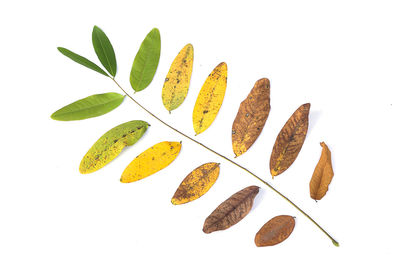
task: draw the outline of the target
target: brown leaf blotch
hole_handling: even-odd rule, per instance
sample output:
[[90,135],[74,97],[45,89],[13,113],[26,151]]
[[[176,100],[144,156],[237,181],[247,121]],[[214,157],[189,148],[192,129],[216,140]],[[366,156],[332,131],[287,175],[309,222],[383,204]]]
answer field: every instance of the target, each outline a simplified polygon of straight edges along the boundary
[[306,135],[308,130],[308,117],[311,104],[307,103],[302,105],[296,110],[285,124],[280,132],[277,137],[271,154],[270,161],[270,172],[273,177],[278,175],[282,173],[290,167],[297,157],[305,140]]
[[310,186],[310,197],[315,200],[321,200],[325,195],[328,190],[329,185],[331,182],[334,175],[332,166],[331,157],[331,153],[329,149],[325,143],[321,142],[320,144],[322,148],[321,156],[312,176],[309,186]]
[[245,100],[241,102],[238,112],[232,126],[232,147],[236,157],[241,155],[247,151],[253,144],[261,133],[260,129],[264,127],[270,111],[270,82],[266,77],[257,81]]
[[267,246],[272,246],[280,243],[285,240],[289,237],[293,230],[295,225],[295,219],[291,216],[285,215],[281,215],[273,218],[263,225],[257,233],[255,237],[255,242],[256,246],[260,247]]
[[203,230],[204,233],[209,233],[220,230],[224,230],[232,226],[237,223],[245,217],[250,211],[252,207],[254,199],[259,191],[259,186],[249,186],[239,191],[230,197],[218,206],[206,219],[204,223]]

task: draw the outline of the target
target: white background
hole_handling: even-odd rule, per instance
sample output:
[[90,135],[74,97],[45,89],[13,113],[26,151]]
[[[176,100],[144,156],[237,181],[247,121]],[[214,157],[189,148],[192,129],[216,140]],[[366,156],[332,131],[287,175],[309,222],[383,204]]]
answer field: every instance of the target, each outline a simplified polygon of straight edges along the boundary
[[[0,8],[1,48],[1,103],[0,254],[0,266],[215,266],[219,264],[226,266],[322,266],[365,265],[399,266],[399,131],[400,19],[398,1],[169,1],[7,1]],[[91,31],[94,24],[106,31],[116,51],[118,67],[117,79],[130,93],[129,75],[131,64],[143,38],[154,27],[160,28],[162,43],[160,63],[154,80],[147,89],[134,95],[137,100],[163,119],[193,137],[191,113],[198,93],[206,77],[217,64],[224,61],[228,64],[228,85],[223,105],[213,125],[196,139],[232,158],[231,127],[239,105],[259,78],[266,77],[271,80],[271,111],[263,132],[253,147],[236,161],[261,176],[303,208],[340,242],[340,248],[334,247],[328,238],[287,202],[243,171],[161,125],[128,99],[117,109],[103,116],[83,121],[63,122],[50,120],[51,113],[65,105],[92,94],[119,90],[109,79],[73,62],[59,53],[55,47],[62,46],[98,62],[91,45]],[[134,119],[146,120],[152,125],[143,138],[104,168],[90,175],[80,175],[78,169],[80,160],[93,143],[105,132],[116,125]],[[309,132],[297,160],[285,173],[272,180],[269,174],[269,158],[275,139],[281,128],[297,107],[306,102],[311,103]],[[161,103],[161,88],[170,64],[181,48],[190,41],[195,49],[194,69],[188,96],[182,106],[169,115]],[[120,184],[120,174],[134,157],[152,145],[164,140],[183,141],[182,153],[169,167],[148,178],[132,184]],[[230,229],[206,235],[202,231],[203,221],[219,203],[240,189],[253,184],[262,188],[249,215]],[[210,161],[221,162],[221,171],[217,182],[206,195],[188,205],[172,206],[170,199],[183,178],[197,166]],[[332,151],[335,176],[326,197],[317,203],[309,198],[308,184],[321,152],[320,141],[325,141]],[[287,241],[273,247],[256,248],[253,236],[266,221],[281,213],[296,216],[296,227]]]

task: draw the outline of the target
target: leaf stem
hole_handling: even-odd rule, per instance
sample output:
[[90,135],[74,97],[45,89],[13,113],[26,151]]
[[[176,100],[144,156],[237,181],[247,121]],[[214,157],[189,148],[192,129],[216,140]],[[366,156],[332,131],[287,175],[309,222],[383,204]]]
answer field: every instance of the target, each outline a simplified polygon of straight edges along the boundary
[[120,86],[118,82],[112,77],[110,77],[119,88],[136,104],[154,118],[169,128],[183,136],[193,142],[201,146],[211,152],[215,154],[248,173],[254,177],[267,186],[280,196],[290,203],[294,207],[299,211],[318,227],[327,237],[329,237],[333,244],[338,247],[339,243],[328,233],[313,219],[309,215],[293,202],[267,182],[243,166],[239,164],[225,156],[205,145],[189,136],[170,125],[155,115],[150,111],[138,102]]

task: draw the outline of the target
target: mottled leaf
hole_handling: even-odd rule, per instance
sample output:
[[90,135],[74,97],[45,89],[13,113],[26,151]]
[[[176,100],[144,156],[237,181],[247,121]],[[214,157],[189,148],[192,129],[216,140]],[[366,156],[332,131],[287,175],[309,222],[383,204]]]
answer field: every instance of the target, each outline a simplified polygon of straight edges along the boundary
[[151,82],[156,72],[159,61],[160,55],[161,44],[160,33],[158,29],[154,28],[148,34],[142,43],[138,52],[135,57],[132,67],[130,75],[130,82],[133,89],[137,92],[142,90],[146,88]]
[[255,186],[249,186],[236,193],[219,205],[207,218],[204,223],[203,232],[208,233],[220,230],[224,230],[234,225],[244,218],[250,211],[252,207],[255,196],[259,193],[259,187]]
[[181,142],[169,142],[165,141],[157,144],[151,147],[139,155],[127,166],[122,175],[120,181],[123,183],[128,183],[137,181],[147,177],[163,169],[173,162],[180,152],[181,146]]
[[175,193],[171,201],[175,205],[183,204],[197,199],[203,195],[213,186],[217,179],[219,175],[220,168],[218,163],[210,162],[212,163],[207,163],[200,166],[191,172],[182,182]]
[[270,109],[270,83],[268,79],[264,78],[257,81],[248,96],[241,104],[232,127],[232,145],[235,156],[240,156],[248,150],[256,140],[260,134],[268,117]]
[[299,153],[303,144],[307,133],[308,127],[308,117],[310,108],[310,104],[308,103],[299,107],[293,114],[286,123],[278,135],[275,142],[271,156],[270,161],[270,170],[272,177],[276,176],[282,173],[292,165]]
[[309,185],[310,187],[310,195],[312,199],[317,200],[321,200],[325,195],[328,190],[329,185],[331,182],[334,175],[332,166],[331,157],[331,153],[329,149],[325,143],[321,141],[320,145],[322,146],[322,152],[318,163],[315,169],[313,174]]
[[91,61],[67,49],[62,47],[58,47],[57,49],[64,55],[74,61],[86,67],[95,71],[108,77],[108,74],[102,69],[97,65]]
[[216,117],[222,104],[224,97],[227,84],[227,66],[224,62],[215,67],[214,69],[208,77],[202,87],[197,98],[194,108],[193,113],[193,125],[196,135],[201,133],[207,129],[212,123]]
[[80,164],[79,170],[83,174],[91,173],[103,167],[110,162],[116,157],[118,156],[124,147],[133,145],[139,140],[146,131],[149,125],[146,121],[134,120],[122,124],[115,127],[110,130],[100,137],[97,141],[89,150],[83,158]]
[[92,33],[92,41],[94,49],[99,59],[102,64],[111,75],[111,76],[115,77],[117,70],[117,66],[116,59],[113,47],[112,47],[111,43],[106,35],[99,27],[95,26],[94,27]]
[[267,246],[272,246],[282,242],[288,238],[292,232],[294,228],[295,224],[295,219],[291,216],[285,215],[281,215],[273,218],[263,225],[261,229],[257,233],[255,237],[255,242],[256,246],[260,247]]
[[107,113],[111,111],[117,107],[121,104],[125,96],[115,93],[109,92],[111,93],[98,94],[90,96],[72,103],[58,110],[51,115],[51,118],[55,120],[64,121],[80,120],[95,117],[100,116]]
[[162,100],[165,107],[168,111],[172,111],[181,105],[185,99],[187,95],[189,87],[192,71],[194,51],[193,52],[193,47],[191,44],[187,44],[179,53],[173,62],[165,79],[164,85],[162,91]]

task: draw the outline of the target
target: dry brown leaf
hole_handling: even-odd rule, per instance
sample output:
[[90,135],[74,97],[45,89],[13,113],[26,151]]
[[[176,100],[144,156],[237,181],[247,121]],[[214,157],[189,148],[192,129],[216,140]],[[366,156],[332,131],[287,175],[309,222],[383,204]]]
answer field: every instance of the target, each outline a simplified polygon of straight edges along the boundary
[[295,225],[295,219],[291,216],[285,215],[281,215],[273,218],[263,225],[261,229],[257,233],[255,237],[255,242],[256,246],[260,247],[267,246],[272,246],[280,243],[285,240],[289,237],[293,230]]
[[276,176],[282,173],[290,167],[295,160],[298,155],[304,142],[307,133],[308,127],[308,117],[311,104],[307,103],[300,106],[292,115],[286,123],[278,135],[275,142],[271,156],[270,161],[270,170],[272,177]]
[[317,200],[321,200],[325,195],[328,190],[329,185],[331,182],[334,175],[332,166],[331,157],[331,153],[329,149],[324,142],[321,142],[322,149],[321,156],[312,176],[309,186],[310,186],[310,195],[312,199]]
[[245,100],[241,103],[232,127],[232,145],[235,156],[240,156],[248,150],[256,140],[260,134],[268,117],[270,110],[270,82],[267,78],[263,78],[258,80]]
[[220,168],[219,163],[211,162],[212,163],[207,163],[200,166],[191,172],[182,182],[175,193],[171,201],[175,205],[183,204],[197,199],[203,195],[213,186],[217,179],[219,175]]
[[220,230],[224,230],[232,226],[237,223],[245,217],[250,211],[252,207],[255,196],[259,193],[259,186],[249,186],[239,191],[226,200],[217,207],[205,220],[203,228],[203,232],[208,233]]

